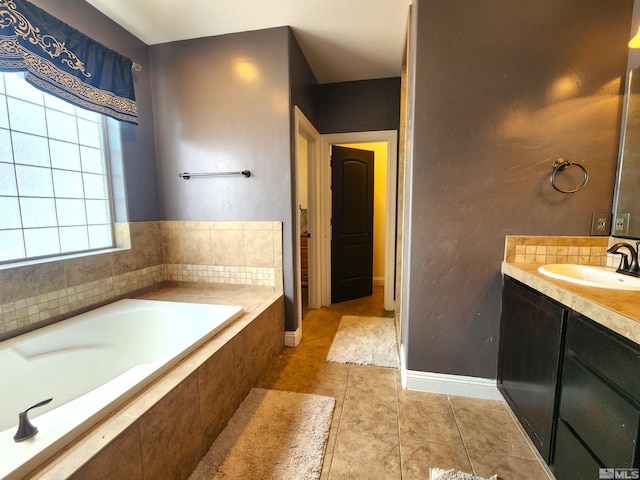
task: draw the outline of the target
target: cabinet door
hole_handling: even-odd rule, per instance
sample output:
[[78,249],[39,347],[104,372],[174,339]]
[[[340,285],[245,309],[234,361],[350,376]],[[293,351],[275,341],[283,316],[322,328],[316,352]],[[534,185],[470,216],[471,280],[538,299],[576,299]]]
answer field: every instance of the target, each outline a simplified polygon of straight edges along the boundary
[[[576,440],[602,468],[640,468],[640,350],[638,346],[619,335],[595,323],[579,314],[572,312],[568,320],[559,406],[558,422],[568,427]],[[552,468],[558,480],[574,480],[569,470],[576,465],[576,453],[557,442]],[[597,469],[591,465],[592,478],[597,478]]]
[[563,331],[567,314],[566,308],[510,278],[505,276],[503,296],[498,374],[498,387],[518,418],[546,462],[550,462],[552,438],[556,412],[556,397],[559,364],[562,348]]
[[555,439],[555,457],[565,459],[554,464],[553,472],[555,477],[559,480],[600,480],[599,471],[601,466],[581,441],[580,442],[563,421],[558,421]]

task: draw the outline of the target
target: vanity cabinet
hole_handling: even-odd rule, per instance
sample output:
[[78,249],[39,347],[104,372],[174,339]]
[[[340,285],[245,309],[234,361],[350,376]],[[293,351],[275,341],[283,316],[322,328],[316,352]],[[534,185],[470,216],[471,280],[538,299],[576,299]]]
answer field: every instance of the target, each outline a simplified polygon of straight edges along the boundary
[[[567,327],[560,395],[557,435],[552,469],[558,480],[599,479],[598,468],[640,468],[640,347],[608,329],[575,312],[571,312]],[[580,464],[585,466],[583,474],[576,475],[576,457],[581,459]]]
[[599,480],[599,468],[620,469],[640,468],[640,346],[607,328],[505,275],[503,293],[498,372],[498,387],[523,427],[558,480]]
[[534,444],[546,462],[550,462],[552,452],[551,448],[555,418],[560,361],[562,354],[562,344],[568,309],[509,277],[505,277],[503,293],[498,371],[498,387]]

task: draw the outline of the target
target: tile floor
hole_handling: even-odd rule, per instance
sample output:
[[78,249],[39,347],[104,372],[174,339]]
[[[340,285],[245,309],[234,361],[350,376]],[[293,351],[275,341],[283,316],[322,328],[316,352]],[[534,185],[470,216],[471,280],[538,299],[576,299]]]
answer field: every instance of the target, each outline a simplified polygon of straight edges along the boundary
[[298,347],[285,349],[259,381],[258,387],[327,395],[336,398],[336,406],[321,477],[322,480],[358,479],[411,480],[428,480],[430,467],[453,468],[485,477],[497,474],[501,480],[547,480],[551,477],[536,456],[504,402],[482,400],[402,390],[399,371],[386,368],[328,363],[325,359],[342,315],[389,316],[382,308],[382,289],[376,289],[373,296],[309,311],[303,321],[303,339]]

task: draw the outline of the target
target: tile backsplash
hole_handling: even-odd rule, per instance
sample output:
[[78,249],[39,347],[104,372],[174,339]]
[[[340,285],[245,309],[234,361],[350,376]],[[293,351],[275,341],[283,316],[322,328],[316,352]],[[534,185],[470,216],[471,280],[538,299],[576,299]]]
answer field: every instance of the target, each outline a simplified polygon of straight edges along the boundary
[[523,236],[507,235],[505,243],[505,254],[504,261],[510,263],[534,263],[538,264],[559,263],[566,263],[612,267],[617,266],[619,260],[616,256],[607,254],[608,247],[621,240],[611,237],[590,236],[586,237],[574,236]]
[[127,296],[132,296],[150,289],[164,281],[220,283],[269,286],[282,293],[282,227],[280,222],[141,222],[116,225],[115,232],[117,249],[105,252],[0,268],[0,340]]

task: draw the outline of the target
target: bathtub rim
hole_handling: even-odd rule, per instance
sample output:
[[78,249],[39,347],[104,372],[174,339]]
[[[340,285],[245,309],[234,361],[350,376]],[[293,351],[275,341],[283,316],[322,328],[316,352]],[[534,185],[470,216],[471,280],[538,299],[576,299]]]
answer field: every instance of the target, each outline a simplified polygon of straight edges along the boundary
[[[75,474],[119,437],[124,434],[138,422],[140,418],[166,397],[224,346],[230,342],[258,317],[279,302],[284,302],[284,295],[270,287],[259,287],[251,286],[251,290],[259,290],[263,299],[244,310],[244,314],[208,341],[184,358],[158,378],[150,383],[106,418],[97,422],[94,426],[27,474],[25,479],[67,478]],[[216,302],[183,302],[186,303],[240,304],[243,302],[226,302],[216,298]],[[183,301],[168,298],[163,300],[181,303]],[[236,290],[230,285],[226,285],[225,290]],[[238,289],[246,291],[243,285],[237,285]],[[195,290],[200,293],[207,290]],[[154,291],[155,295],[162,288]]]

